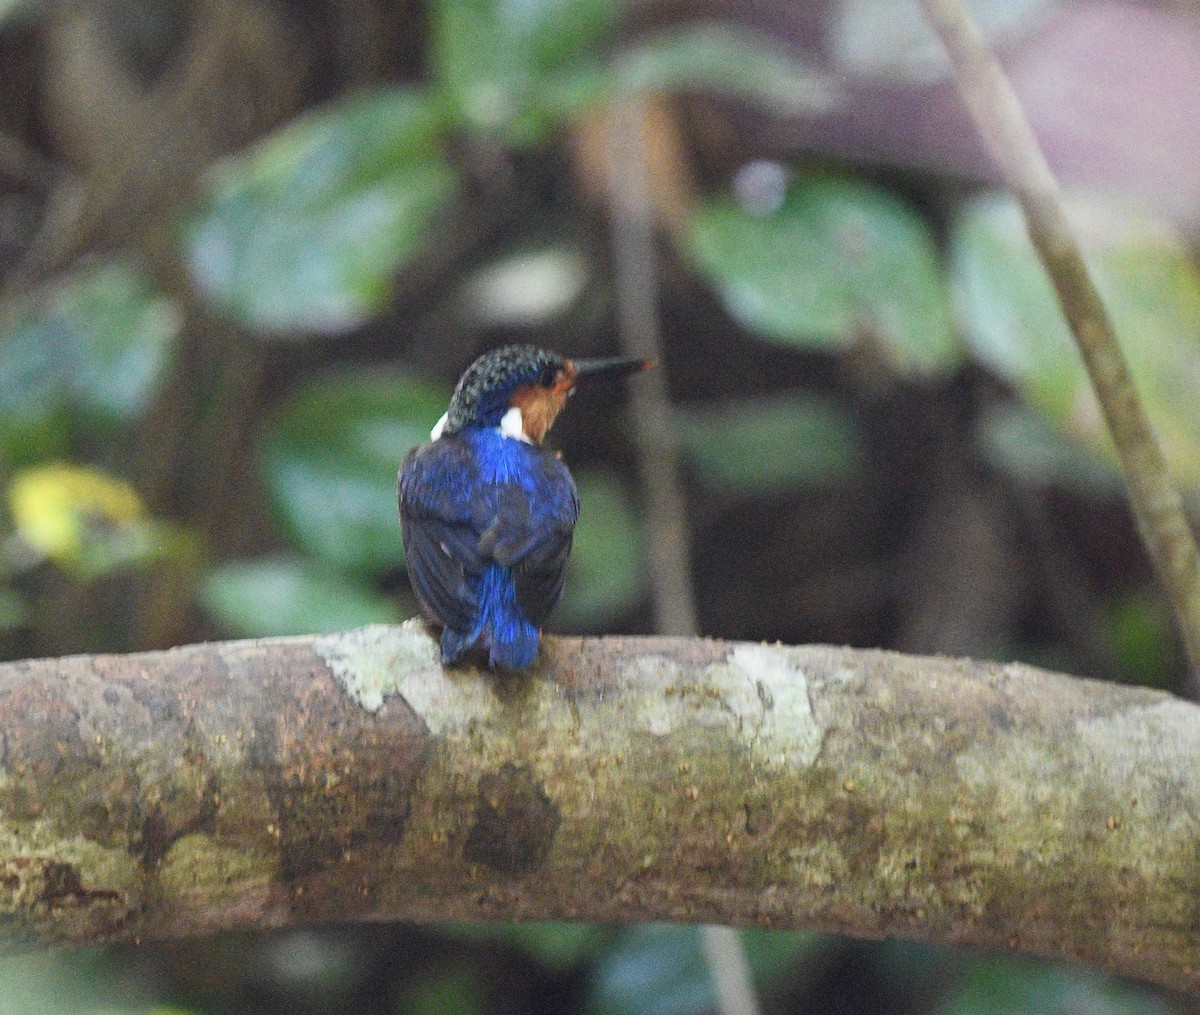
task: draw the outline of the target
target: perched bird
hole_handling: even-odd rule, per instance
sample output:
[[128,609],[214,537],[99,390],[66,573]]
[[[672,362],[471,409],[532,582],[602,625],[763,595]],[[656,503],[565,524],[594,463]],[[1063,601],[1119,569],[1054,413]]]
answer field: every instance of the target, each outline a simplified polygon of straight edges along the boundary
[[652,366],[650,362],[623,359],[571,360],[532,346],[508,346],[480,356],[460,378],[447,411],[432,429],[430,442],[414,448],[405,458],[398,476],[399,508],[409,576],[423,615],[442,626],[441,661],[450,665],[476,653],[493,668],[516,670],[532,666],[538,652],[540,625],[560,597],[579,507],[574,481],[565,465],[541,443],[576,386],[593,378],[626,376]]

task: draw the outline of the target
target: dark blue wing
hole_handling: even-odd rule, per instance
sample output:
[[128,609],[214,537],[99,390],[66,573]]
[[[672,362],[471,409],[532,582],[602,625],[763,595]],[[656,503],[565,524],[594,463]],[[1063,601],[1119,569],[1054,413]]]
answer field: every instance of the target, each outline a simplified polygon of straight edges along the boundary
[[478,472],[460,441],[441,440],[414,448],[405,458],[398,477],[399,506],[408,573],[423,613],[458,631],[468,631],[474,626],[477,613],[476,589],[485,564],[478,551],[478,532],[473,519],[469,484]]
[[533,624],[540,624],[560,598],[579,508],[576,488],[568,470],[554,455],[539,448],[531,449],[533,482],[505,484],[498,489],[496,509],[488,526],[481,535],[479,550],[495,562],[512,568],[518,605]]
[[538,625],[559,599],[578,508],[576,490],[567,468],[548,451],[495,435],[503,444],[493,447],[491,434],[472,439],[453,435],[415,449],[406,458],[399,476],[400,511],[410,578],[423,610],[456,631],[471,631],[478,616],[478,592],[484,570],[493,563],[511,568],[518,604],[529,621]]

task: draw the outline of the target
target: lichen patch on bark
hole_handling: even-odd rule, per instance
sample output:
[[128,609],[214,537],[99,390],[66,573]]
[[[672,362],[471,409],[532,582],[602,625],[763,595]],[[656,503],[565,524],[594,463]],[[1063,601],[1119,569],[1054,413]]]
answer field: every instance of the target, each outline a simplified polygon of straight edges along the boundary
[[767,763],[808,766],[817,759],[825,733],[813,711],[808,679],[804,669],[781,649],[753,644],[740,644],[733,647],[729,656],[729,667],[739,693],[737,701],[743,714],[760,716],[753,727],[751,749],[759,759]]
[[378,712],[387,697],[398,692],[397,681],[401,675],[410,675],[431,668],[438,669],[436,644],[418,620],[410,620],[399,626],[373,625],[351,631],[320,636],[313,640],[314,651],[328,666],[334,677],[352,699],[369,712]]

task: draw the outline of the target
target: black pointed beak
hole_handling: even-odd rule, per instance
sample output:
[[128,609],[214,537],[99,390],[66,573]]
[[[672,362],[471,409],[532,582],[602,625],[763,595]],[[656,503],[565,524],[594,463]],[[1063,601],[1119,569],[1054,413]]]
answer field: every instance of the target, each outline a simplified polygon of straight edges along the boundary
[[619,379],[654,367],[656,361],[635,359],[611,358],[613,359],[579,359],[572,361],[575,368],[575,380],[578,385],[579,381],[605,378]]

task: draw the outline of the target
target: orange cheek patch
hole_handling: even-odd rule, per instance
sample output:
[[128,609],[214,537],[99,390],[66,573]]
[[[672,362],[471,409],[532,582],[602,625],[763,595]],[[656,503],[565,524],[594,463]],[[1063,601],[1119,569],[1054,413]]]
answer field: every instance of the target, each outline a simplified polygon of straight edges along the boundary
[[521,412],[524,432],[535,443],[540,444],[566,402],[569,386],[557,385],[552,389],[546,389],[536,385],[526,385],[517,389],[511,400],[511,404],[519,408]]

